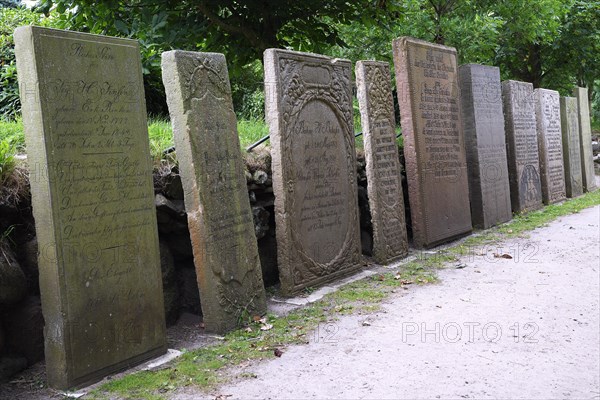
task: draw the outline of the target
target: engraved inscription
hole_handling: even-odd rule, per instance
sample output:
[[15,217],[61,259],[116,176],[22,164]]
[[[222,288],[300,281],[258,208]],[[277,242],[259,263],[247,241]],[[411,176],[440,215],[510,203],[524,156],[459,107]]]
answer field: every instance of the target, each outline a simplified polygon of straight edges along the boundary
[[271,49],[265,53],[265,74],[267,94],[267,119],[270,125],[273,162],[273,183],[276,200],[276,216],[279,270],[283,291],[288,295],[305,287],[327,281],[356,269],[360,258],[354,148],[352,121],[350,70],[349,61],[333,60],[323,56]]
[[572,97],[560,97],[562,135],[563,157],[564,163],[566,195],[570,198],[574,198],[583,194],[582,174],[582,170],[580,150],[579,121],[577,99]]
[[99,380],[105,375],[163,353],[165,349],[165,328],[159,253],[145,107],[138,45],[134,41],[35,27],[22,27],[16,33],[19,72],[22,85],[35,78],[39,83],[39,98],[24,98],[23,107],[26,137],[30,154],[32,196],[39,248],[40,279],[45,322],[46,360],[50,385],[65,389]]
[[474,225],[481,228],[486,228],[510,220],[511,216],[510,192],[508,178],[504,124],[501,94],[500,77],[499,68],[480,65],[470,64],[459,67],[461,91],[462,114],[469,171],[469,180],[472,216]]
[[203,318],[207,331],[223,333],[236,327],[247,316],[262,315],[266,310],[265,297],[251,211],[249,204],[242,160],[225,59],[223,54],[174,51],[163,53],[163,75],[171,117],[173,122],[175,143],[177,148],[189,226],[202,301]]
[[559,93],[557,92],[544,89],[536,89],[536,109],[541,179],[542,194],[544,203],[549,204],[562,200],[566,197],[565,188],[563,163],[560,112]]
[[373,253],[376,260],[381,263],[389,262],[406,255],[408,251],[406,227],[404,213],[404,202],[402,188],[398,147],[396,141],[393,102],[389,79],[389,66],[385,63],[359,61],[356,68],[358,95],[365,145],[365,151],[369,199],[373,228]]
[[507,135],[509,154],[508,158],[511,186],[511,196],[513,204],[513,211],[518,212],[533,210],[541,207],[542,199],[536,126],[535,107],[532,85],[528,83],[513,81],[505,81],[503,85],[503,94],[505,103]]
[[460,110],[455,49],[404,37],[394,40],[394,58],[402,125],[413,233],[416,247],[428,247],[471,231],[471,221],[464,140],[461,130]]

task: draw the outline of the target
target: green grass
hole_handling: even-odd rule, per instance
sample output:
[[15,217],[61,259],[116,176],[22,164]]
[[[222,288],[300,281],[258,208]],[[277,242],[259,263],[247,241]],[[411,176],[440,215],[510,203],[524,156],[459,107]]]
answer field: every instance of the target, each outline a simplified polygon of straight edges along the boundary
[[11,121],[5,120],[0,118],[0,141],[5,141],[9,143],[14,150],[21,153],[25,151],[25,139],[24,137],[22,120]]
[[173,135],[170,121],[159,119],[151,119],[148,123],[148,130],[151,155],[154,161],[155,165],[164,159],[164,151],[173,146],[174,146]]

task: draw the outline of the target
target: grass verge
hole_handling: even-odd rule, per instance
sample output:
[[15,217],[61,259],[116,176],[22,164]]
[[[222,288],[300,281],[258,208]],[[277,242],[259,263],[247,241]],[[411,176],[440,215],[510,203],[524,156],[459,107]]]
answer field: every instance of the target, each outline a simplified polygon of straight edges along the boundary
[[109,382],[90,393],[90,397],[96,399],[112,399],[116,397],[123,399],[166,399],[178,388],[192,386],[208,390],[224,383],[230,378],[225,369],[255,360],[274,358],[274,351],[289,345],[309,343],[319,325],[333,321],[341,315],[359,313],[371,313],[379,310],[379,305],[395,291],[413,285],[423,285],[437,282],[437,271],[449,263],[457,260],[468,247],[498,242],[504,239],[521,236],[533,229],[544,226],[558,217],[575,213],[592,206],[600,204],[600,189],[581,197],[545,207],[541,210],[517,216],[510,223],[472,235],[460,243],[440,251],[420,252],[414,260],[405,263],[393,271],[376,274],[368,278],[351,283],[328,295],[319,301],[292,312],[284,317],[269,315],[261,321],[249,322],[247,327],[227,334],[220,344],[187,352],[162,370],[138,372]]

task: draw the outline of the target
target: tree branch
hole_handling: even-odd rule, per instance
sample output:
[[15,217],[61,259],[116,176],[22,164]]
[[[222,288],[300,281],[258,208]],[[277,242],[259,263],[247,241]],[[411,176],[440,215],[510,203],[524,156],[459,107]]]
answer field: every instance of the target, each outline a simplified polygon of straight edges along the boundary
[[257,32],[245,25],[239,18],[233,16],[229,19],[240,23],[238,26],[228,23],[211,10],[209,8],[204,2],[197,3],[197,9],[212,23],[228,33],[240,36],[248,40],[253,47],[258,48],[265,49],[269,47]]

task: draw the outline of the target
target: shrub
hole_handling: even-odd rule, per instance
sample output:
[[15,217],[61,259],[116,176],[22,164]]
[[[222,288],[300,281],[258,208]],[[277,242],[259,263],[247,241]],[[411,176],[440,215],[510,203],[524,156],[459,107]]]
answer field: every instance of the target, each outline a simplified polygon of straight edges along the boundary
[[14,119],[20,112],[20,103],[15,60],[13,33],[16,28],[20,26],[27,25],[52,26],[52,18],[47,18],[40,14],[26,8],[8,8],[0,7],[0,87],[2,87],[0,94],[0,116],[9,119]]

